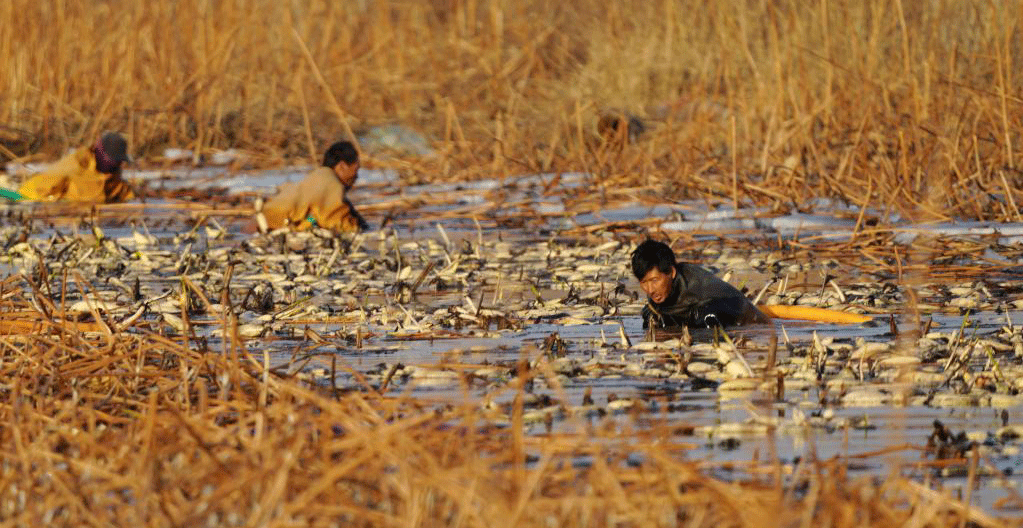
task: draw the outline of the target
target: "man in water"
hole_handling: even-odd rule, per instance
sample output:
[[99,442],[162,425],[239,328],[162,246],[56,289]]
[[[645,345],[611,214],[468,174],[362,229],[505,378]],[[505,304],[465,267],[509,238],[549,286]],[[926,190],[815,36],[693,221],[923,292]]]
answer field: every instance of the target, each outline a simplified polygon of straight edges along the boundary
[[632,270],[643,290],[648,296],[648,301],[642,312],[645,328],[670,328],[727,326],[757,323],[767,323],[771,320],[753,305],[740,291],[706,270],[694,265],[676,261],[674,252],[664,243],[648,239],[639,245],[632,254],[631,261]]
[[[268,201],[256,215],[261,228],[274,229],[288,225],[297,230],[304,230],[317,226],[339,232],[355,232],[368,229],[369,225],[355,209],[346,196],[356,182],[360,166],[358,152],[351,142],[342,141],[333,144],[325,153],[322,166],[312,171],[301,182],[282,185],[280,192]],[[261,222],[258,216],[263,217]]]
[[70,153],[46,170],[31,177],[20,186],[18,193],[23,199],[33,201],[59,201],[97,203],[108,203],[119,202],[135,198],[131,187],[121,178],[121,164],[130,161],[127,151],[127,143],[124,137],[117,133],[109,132],[104,134],[92,147],[82,147]]

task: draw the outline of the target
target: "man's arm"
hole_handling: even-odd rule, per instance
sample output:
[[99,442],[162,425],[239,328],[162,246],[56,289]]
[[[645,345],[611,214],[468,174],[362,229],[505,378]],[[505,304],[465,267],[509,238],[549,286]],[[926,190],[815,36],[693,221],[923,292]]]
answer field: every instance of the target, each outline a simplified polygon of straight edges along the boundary
[[651,307],[649,303],[647,303],[642,310],[643,328],[646,329],[650,327],[658,327],[662,326],[655,323],[651,325],[651,318],[655,316],[654,312]]
[[707,300],[694,307],[692,314],[693,318],[699,326],[731,326],[737,324],[743,318],[745,303],[745,299],[736,297],[725,297]]
[[344,202],[348,206],[351,217],[353,218],[358,227],[358,231],[366,231],[371,227],[368,223],[354,207],[352,203],[345,196]]

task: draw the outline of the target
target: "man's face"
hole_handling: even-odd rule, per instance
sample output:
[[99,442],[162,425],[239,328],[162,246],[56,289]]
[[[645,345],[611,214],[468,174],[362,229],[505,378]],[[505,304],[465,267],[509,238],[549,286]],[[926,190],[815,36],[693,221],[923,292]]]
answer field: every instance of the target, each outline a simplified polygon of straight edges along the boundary
[[359,161],[351,164],[341,161],[333,168],[337,174],[339,179],[344,186],[349,189],[353,186],[357,179],[360,166]]
[[671,292],[672,282],[675,276],[676,270],[673,266],[668,274],[663,272],[656,267],[652,267],[640,281],[640,285],[651,301],[658,304],[663,303]]

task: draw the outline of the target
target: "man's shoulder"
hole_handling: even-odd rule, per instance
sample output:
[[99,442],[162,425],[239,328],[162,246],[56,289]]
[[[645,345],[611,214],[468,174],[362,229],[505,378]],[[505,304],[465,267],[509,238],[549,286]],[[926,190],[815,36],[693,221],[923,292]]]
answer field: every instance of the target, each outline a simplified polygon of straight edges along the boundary
[[94,158],[89,147],[82,147],[67,153],[62,157],[41,171],[34,174],[25,183],[34,180],[38,182],[50,179],[57,179],[76,175],[88,170],[90,166],[94,166]]
[[329,167],[320,166],[309,172],[305,178],[306,181],[315,181],[321,184],[334,184],[341,186],[340,180],[338,178],[336,173]]
[[95,158],[90,147],[80,147],[67,153],[38,174],[54,173],[55,174],[66,174],[87,169],[95,164]]
[[702,298],[710,299],[729,298],[745,298],[744,294],[734,286],[719,277],[714,273],[702,267],[690,264],[686,264],[679,268],[688,292],[697,294]]
[[340,185],[332,170],[326,167],[319,167],[307,173],[302,179],[283,183],[279,186],[274,196],[266,204],[274,203],[278,205],[285,202],[307,199],[325,194],[330,194],[334,192],[332,188],[335,182]]
[[688,279],[689,278],[694,278],[717,277],[714,273],[707,269],[697,265],[686,262],[676,262],[676,270]]
[[83,146],[76,149],[64,157],[67,158],[72,158],[79,164],[84,167],[87,167],[95,161],[95,155],[91,147],[87,146]]

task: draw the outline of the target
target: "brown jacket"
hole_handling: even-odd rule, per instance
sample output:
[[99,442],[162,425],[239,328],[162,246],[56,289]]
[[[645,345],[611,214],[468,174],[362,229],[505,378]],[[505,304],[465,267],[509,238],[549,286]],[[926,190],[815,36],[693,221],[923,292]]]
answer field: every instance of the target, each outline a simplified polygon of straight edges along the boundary
[[134,198],[134,193],[128,184],[122,179],[120,169],[113,174],[102,173],[96,170],[96,158],[91,147],[81,147],[58,161],[46,170],[31,177],[20,186],[19,192],[26,200],[39,201],[60,201],[102,203],[118,202]]
[[328,167],[319,167],[308,174],[302,181],[282,185],[280,191],[264,205],[261,211],[267,223],[267,228],[274,229],[288,225],[297,230],[309,229],[314,225],[340,232],[356,232],[367,228],[365,222],[346,197],[346,190],[334,171]]

